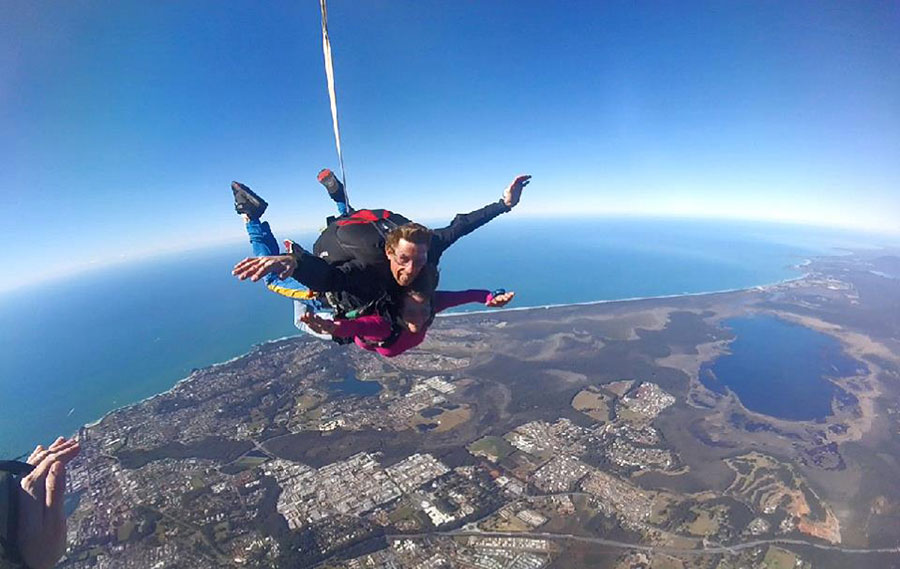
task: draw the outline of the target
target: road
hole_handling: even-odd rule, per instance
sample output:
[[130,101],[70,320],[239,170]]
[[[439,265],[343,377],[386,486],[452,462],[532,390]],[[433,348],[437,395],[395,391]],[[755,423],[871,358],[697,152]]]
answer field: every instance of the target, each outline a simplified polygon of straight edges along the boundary
[[900,553],[900,547],[886,548],[850,548],[837,545],[831,545],[795,539],[777,538],[750,541],[726,546],[717,546],[688,549],[636,544],[586,536],[537,532],[494,532],[463,530],[414,534],[393,534],[385,536],[389,539],[425,538],[434,536],[457,537],[475,536],[480,537],[522,537],[566,541],[576,541],[618,548],[682,555],[735,554],[743,550],[768,545],[789,545],[811,547],[818,549],[853,554]]

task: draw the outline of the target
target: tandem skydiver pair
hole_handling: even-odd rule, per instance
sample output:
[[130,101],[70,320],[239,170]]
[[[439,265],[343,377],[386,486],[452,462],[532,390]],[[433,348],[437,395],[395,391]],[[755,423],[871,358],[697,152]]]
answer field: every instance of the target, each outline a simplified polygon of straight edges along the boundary
[[438,263],[443,252],[457,240],[517,205],[530,176],[518,176],[508,186],[499,200],[471,213],[457,215],[448,227],[432,230],[386,209],[354,209],[349,205],[342,183],[328,170],[323,170],[318,177],[337,206],[339,215],[328,219],[328,225],[317,240],[311,253],[291,241],[285,241],[286,252],[282,253],[268,223],[260,220],[268,204],[243,183],[232,182],[236,211],[244,218],[254,257],[246,258],[235,266],[233,274],[240,279],[264,280],[269,290],[295,300],[295,324],[304,331],[343,343],[354,342],[360,347],[391,358],[421,343],[436,313],[461,304],[478,302],[490,307],[502,307],[512,299],[515,293],[497,290],[438,291]]

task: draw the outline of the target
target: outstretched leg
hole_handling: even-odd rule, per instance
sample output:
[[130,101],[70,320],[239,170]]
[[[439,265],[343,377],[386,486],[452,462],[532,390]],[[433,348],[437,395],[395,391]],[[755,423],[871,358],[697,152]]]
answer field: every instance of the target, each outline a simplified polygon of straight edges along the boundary
[[[253,253],[256,256],[271,256],[280,254],[280,248],[268,222],[261,222],[260,217],[267,207],[266,202],[245,185],[238,182],[232,182],[235,205],[235,209],[244,220]],[[294,324],[300,330],[323,339],[331,339],[330,335],[313,332],[300,318],[308,312],[315,312],[326,318],[330,316],[327,312],[323,312],[323,307],[316,294],[293,278],[282,279],[271,273],[265,275],[264,281],[268,289],[278,294],[294,300]]]
[[[232,182],[232,190],[234,195],[235,209],[244,220],[253,253],[256,256],[272,256],[280,254],[280,248],[268,222],[261,222],[260,217],[267,207],[267,203],[245,185],[238,182]],[[274,292],[293,299],[306,300],[311,300],[315,298],[315,294],[293,278],[281,279],[276,274],[265,274],[264,281],[268,288]]]
[[339,215],[344,216],[353,211],[348,202],[344,186],[337,178],[331,170],[327,169],[322,169],[317,176],[318,181],[325,187],[332,200],[336,203]]

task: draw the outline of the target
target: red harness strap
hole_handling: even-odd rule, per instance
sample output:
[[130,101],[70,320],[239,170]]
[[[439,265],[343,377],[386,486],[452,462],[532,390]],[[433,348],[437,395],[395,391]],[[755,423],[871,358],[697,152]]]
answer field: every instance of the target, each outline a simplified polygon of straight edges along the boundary
[[356,210],[349,218],[341,219],[336,222],[338,226],[341,226],[357,224],[366,224],[375,222],[384,219],[388,219],[393,213],[387,210],[382,210],[381,217],[377,216],[372,210]]

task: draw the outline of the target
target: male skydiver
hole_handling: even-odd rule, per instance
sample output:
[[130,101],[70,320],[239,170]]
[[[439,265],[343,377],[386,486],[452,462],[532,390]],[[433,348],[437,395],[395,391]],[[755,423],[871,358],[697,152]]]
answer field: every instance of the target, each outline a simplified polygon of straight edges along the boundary
[[[275,255],[246,258],[234,267],[233,274],[241,280],[249,278],[254,281],[271,274],[283,279],[292,277],[317,292],[337,292],[345,295],[348,305],[362,306],[386,295],[399,299],[404,287],[411,285],[427,262],[436,267],[443,252],[456,241],[501,214],[509,211],[518,204],[523,189],[530,182],[530,176],[522,175],[515,178],[503,193],[503,197],[497,202],[470,213],[457,215],[448,227],[430,231],[417,224],[408,224],[389,233],[385,240],[383,257],[366,261],[355,259],[336,264],[332,264],[293,244],[288,255]],[[245,186],[233,187],[237,209],[245,202],[248,208],[258,208],[263,201]],[[336,203],[335,195],[342,196],[346,207],[346,198],[341,187],[338,194],[322,179]]]

